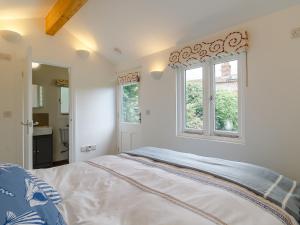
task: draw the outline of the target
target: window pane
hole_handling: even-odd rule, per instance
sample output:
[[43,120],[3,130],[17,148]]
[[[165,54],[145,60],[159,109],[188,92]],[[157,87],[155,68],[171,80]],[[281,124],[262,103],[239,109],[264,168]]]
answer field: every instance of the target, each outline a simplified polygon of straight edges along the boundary
[[235,61],[231,61],[223,63],[217,64],[215,66],[215,86],[216,90],[215,97],[215,130],[222,131],[237,132],[239,124],[238,123],[238,66],[238,62],[236,59]]
[[138,123],[140,118],[139,111],[139,97],[138,92],[139,94],[139,85],[135,83],[136,84],[132,84],[128,85],[122,87],[122,108],[121,121],[123,122],[134,123]]
[[203,117],[204,113],[203,104],[203,68],[195,68],[197,69],[186,70],[185,79],[185,127],[189,129],[198,129],[202,130],[203,128]]
[[67,87],[61,87],[60,104],[61,102],[61,114],[69,114],[69,88]]

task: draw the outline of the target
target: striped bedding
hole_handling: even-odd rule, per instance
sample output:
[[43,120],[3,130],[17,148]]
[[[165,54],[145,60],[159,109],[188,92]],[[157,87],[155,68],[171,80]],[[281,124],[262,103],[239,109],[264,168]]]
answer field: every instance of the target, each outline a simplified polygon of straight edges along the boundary
[[163,149],[151,147],[143,147],[126,153],[130,155],[145,157],[156,161],[163,162],[177,166],[177,167],[188,168],[210,174],[221,179],[226,180],[237,184],[248,189],[253,192],[269,200],[275,204],[281,207],[294,216],[297,221],[300,221],[300,186],[296,181],[277,173],[269,169],[251,164],[220,159],[200,156]]
[[[81,162],[54,168],[34,171],[34,175],[44,180],[56,189],[62,197],[62,202],[57,206],[67,224],[74,225],[78,224],[97,225],[200,225],[298,225],[296,219],[282,207],[241,185],[206,172],[153,159],[145,156],[124,153],[113,156],[102,156],[86,162]],[[268,197],[279,184],[278,178],[273,184],[273,188],[269,189]]]

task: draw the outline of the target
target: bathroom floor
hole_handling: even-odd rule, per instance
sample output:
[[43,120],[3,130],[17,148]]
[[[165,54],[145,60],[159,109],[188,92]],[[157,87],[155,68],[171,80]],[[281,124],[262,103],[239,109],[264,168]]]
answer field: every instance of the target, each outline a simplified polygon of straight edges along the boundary
[[55,167],[64,165],[69,164],[69,160],[61,160],[63,161],[59,161],[53,162],[53,167]]

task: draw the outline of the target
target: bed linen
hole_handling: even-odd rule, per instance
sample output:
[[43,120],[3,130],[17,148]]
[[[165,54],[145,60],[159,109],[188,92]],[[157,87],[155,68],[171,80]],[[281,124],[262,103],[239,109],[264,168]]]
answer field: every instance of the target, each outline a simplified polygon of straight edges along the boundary
[[300,220],[300,184],[297,182],[272,170],[259,166],[247,163],[227,160],[217,158],[205,157],[197,155],[173,151],[172,150],[150,147],[143,147],[125,153],[131,155],[145,157],[153,160],[170,164],[183,168],[188,168],[207,173],[227,181],[235,183],[250,190],[251,191],[269,200],[287,211],[299,222]]
[[142,157],[138,157],[127,154],[122,154],[114,156],[104,156],[85,162],[81,162],[54,168],[33,171],[35,175],[44,180],[56,189],[61,195],[63,201],[57,206],[67,224],[74,225],[78,224],[95,225],[194,225],[284,225],[298,225],[297,221],[288,213],[280,207],[247,189],[235,184],[208,174],[193,170],[176,166]]

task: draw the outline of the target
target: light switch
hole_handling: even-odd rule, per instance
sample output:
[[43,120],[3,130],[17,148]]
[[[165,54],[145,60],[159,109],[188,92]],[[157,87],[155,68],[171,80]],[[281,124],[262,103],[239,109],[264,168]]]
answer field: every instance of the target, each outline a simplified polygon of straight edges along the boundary
[[293,39],[300,38],[300,27],[293,29],[291,33],[291,35]]
[[151,113],[151,112],[148,108],[145,113],[147,114],[145,115],[150,115]]
[[4,111],[3,114],[3,118],[12,118],[12,111]]

